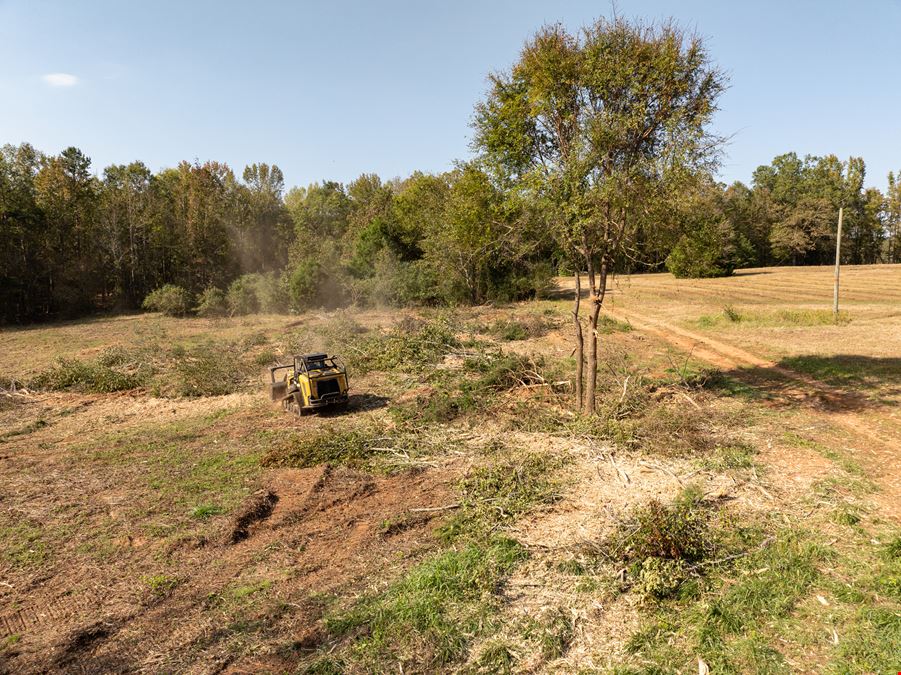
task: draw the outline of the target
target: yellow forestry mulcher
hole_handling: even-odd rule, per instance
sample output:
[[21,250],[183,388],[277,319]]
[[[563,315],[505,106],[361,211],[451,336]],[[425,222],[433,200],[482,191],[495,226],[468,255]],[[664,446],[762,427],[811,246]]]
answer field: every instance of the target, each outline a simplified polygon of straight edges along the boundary
[[346,406],[348,402],[348,382],[345,365],[336,357],[321,352],[302,355],[295,355],[292,364],[278,365],[270,368],[270,397],[273,402],[281,401],[285,410],[293,412],[298,415],[328,407]]

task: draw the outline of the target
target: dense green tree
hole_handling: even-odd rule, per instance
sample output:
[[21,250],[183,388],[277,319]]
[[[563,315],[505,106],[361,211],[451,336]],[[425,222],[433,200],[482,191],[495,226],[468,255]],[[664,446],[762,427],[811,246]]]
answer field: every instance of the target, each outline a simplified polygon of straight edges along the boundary
[[678,223],[678,231],[682,233],[666,260],[666,268],[677,277],[690,278],[705,278],[730,276],[736,268],[753,264],[756,259],[756,251],[743,231],[741,213],[737,214],[736,200],[746,201],[745,195],[736,196],[735,186],[726,190],[710,181],[679,206],[678,213],[673,214]]
[[17,322],[45,317],[53,311],[50,283],[50,263],[42,253],[48,238],[43,215],[36,202],[34,180],[42,161],[42,156],[29,144],[18,146],[6,145],[0,148],[0,323]]
[[834,258],[838,211],[840,207],[844,209],[844,230],[847,234],[843,255],[843,261],[855,263],[877,262],[884,237],[879,195],[864,190],[865,166],[863,159],[853,157],[844,163],[834,155],[800,158],[793,152],[775,158],[770,166],[760,166],[754,173],[755,199],[761,206],[757,219],[768,228],[772,262],[784,264],[829,264]]
[[[419,173],[387,182],[367,173],[346,186],[330,181],[284,194],[284,179],[276,166],[251,164],[238,182],[228,167],[216,162],[185,164],[154,174],[140,162],[106,167],[100,180],[92,175],[88,158],[74,148],[50,157],[25,144],[0,148],[0,323],[21,322],[115,308],[137,308],[151,291],[175,283],[209,316],[224,310],[225,290],[242,274],[240,310],[277,311],[350,302],[385,304],[435,304],[504,301],[538,294],[555,270],[590,269],[581,236],[590,223],[601,189],[587,178],[582,192],[571,189],[570,175],[532,169],[509,173],[509,155],[485,152],[486,163],[469,163],[441,175]],[[864,187],[865,167],[860,158],[804,157],[789,153],[756,170],[753,185],[717,185],[701,172],[661,175],[640,172],[631,197],[641,207],[630,212],[622,244],[607,259],[595,245],[591,259],[600,278],[605,258],[609,270],[658,270],[665,259],[673,272],[695,276],[727,273],[735,267],[781,263],[832,264],[837,208],[844,208],[843,262],[901,261],[901,189],[891,173],[886,193]],[[569,189],[572,203],[560,198]]]
[[164,214],[166,235],[171,276],[178,280],[179,284],[196,293],[211,285],[221,287],[238,273],[240,266],[232,242],[238,216],[235,202],[236,186],[234,175],[227,165],[216,162],[194,163],[183,162],[175,169],[165,171],[158,177],[164,202]]
[[96,211],[98,190],[98,183],[90,171],[90,159],[75,147],[69,147],[57,156],[46,158],[34,179],[35,203],[42,211],[47,224],[42,249],[47,264],[49,288],[54,310],[64,314],[74,316],[89,310],[99,295],[105,292],[105,265],[94,245],[97,239]]
[[152,173],[142,162],[134,162],[128,165],[113,165],[104,170],[98,211],[99,239],[104,256],[111,266],[113,290],[117,303],[125,307],[134,307],[139,305],[148,292],[157,287],[162,280],[155,273],[161,255],[154,245],[154,221],[158,207]]

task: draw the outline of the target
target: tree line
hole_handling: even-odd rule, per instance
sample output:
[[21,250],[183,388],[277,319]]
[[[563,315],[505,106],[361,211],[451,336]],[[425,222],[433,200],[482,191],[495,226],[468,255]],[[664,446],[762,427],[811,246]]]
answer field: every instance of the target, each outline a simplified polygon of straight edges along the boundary
[[26,144],[0,148],[0,323],[21,323],[143,307],[208,315],[284,311],[345,304],[430,305],[517,300],[543,294],[556,274],[585,271],[592,304],[589,321],[592,336],[609,274],[669,270],[680,276],[719,276],[747,266],[828,264],[833,258],[838,207],[844,207],[843,261],[850,263],[901,262],[901,181],[890,173],[886,192],[866,187],[864,159],[781,155],[755,171],[750,184],[723,185],[714,179],[719,144],[706,129],[725,79],[710,63],[702,42],[670,24],[652,27],[617,19],[599,21],[573,36],[559,26],[546,26],[528,42],[512,71],[491,76],[489,91],[474,115],[476,157],[442,174],[419,173],[387,181],[368,173],[347,184],[325,181],[287,190],[279,167],[263,163],[247,166],[239,177],[226,164],[187,162],[155,173],[141,162],[109,166],[96,176],[87,155],[73,147],[49,156]]
[[893,172],[889,172],[886,192],[864,186],[866,168],[863,158],[853,156],[844,162],[834,155],[800,157],[794,152],[778,156],[768,165],[757,167],[750,186],[737,181],[729,186],[712,185],[694,195],[697,202],[687,231],[669,254],[668,268],[686,276],[716,276],[730,273],[734,268],[779,265],[825,265],[834,262],[839,207],[843,208],[842,262],[852,264],[901,263],[901,187]]
[[345,185],[330,180],[285,192],[283,174],[275,165],[255,164],[245,168],[239,179],[229,167],[219,162],[188,163],[154,173],[141,162],[107,167],[100,176],[92,175],[89,158],[75,147],[48,156],[25,144],[0,149],[0,322],[13,323],[80,316],[94,311],[137,309],[152,292],[165,286],[181,289],[177,305],[186,312],[205,299],[207,312],[283,311],[344,304],[446,304],[521,299],[541,291],[555,270],[553,247],[543,237],[539,219],[527,209],[514,207],[473,163],[439,175],[416,173],[404,179],[385,181],[369,173]]

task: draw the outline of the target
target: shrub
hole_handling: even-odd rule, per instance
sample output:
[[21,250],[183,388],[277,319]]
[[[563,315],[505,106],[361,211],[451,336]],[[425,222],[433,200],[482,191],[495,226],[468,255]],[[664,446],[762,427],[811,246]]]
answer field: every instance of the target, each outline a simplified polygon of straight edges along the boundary
[[289,299],[287,285],[283,279],[273,273],[269,274],[263,274],[253,275],[253,281],[259,310],[266,313],[278,313],[286,311],[289,304]]
[[406,372],[417,372],[435,363],[454,348],[459,347],[459,342],[447,322],[442,320],[425,322],[414,319],[404,319],[396,324],[388,334],[367,335],[355,345],[355,364],[360,373],[375,370],[387,371],[396,369]]
[[545,335],[551,323],[542,317],[531,315],[530,316],[508,319],[498,319],[489,326],[488,332],[498,339],[506,341],[516,341]]
[[729,223],[724,222],[708,222],[694,228],[680,238],[666,260],[666,267],[677,278],[705,278],[730,276],[738,264],[738,257],[734,234]]
[[226,298],[230,315],[239,316],[255,313],[260,310],[259,300],[257,296],[255,275],[243,275],[232,282],[229,286]]
[[723,312],[724,316],[731,322],[735,323],[741,321],[743,317],[739,311],[734,308],[731,304],[724,305]]
[[688,577],[689,571],[701,569],[699,564],[708,559],[726,542],[721,529],[713,528],[711,513],[701,505],[701,491],[692,486],[687,488],[669,505],[654,499],[634,508],[606,541],[601,551],[618,566],[626,564],[635,591],[643,595],[659,599],[673,594]]
[[623,561],[641,564],[648,558],[694,562],[702,560],[712,552],[716,543],[706,515],[699,502],[699,491],[689,487],[672,504],[666,505],[655,499],[635,509],[628,520],[619,529],[610,542],[614,557]]
[[189,350],[179,350],[174,353],[175,360],[174,367],[175,372],[174,385],[176,395],[192,397],[224,395],[238,391],[256,371],[256,367],[245,359],[239,347],[232,345],[225,345],[209,343],[195,347]]
[[420,395],[410,404],[394,406],[390,411],[398,423],[413,422],[426,425],[451,422],[459,416],[475,407],[479,402],[468,393],[452,392],[441,390],[425,395]]
[[148,370],[140,369],[136,372],[123,372],[105,364],[101,356],[101,361],[96,363],[85,362],[74,359],[59,358],[54,365],[38,374],[29,385],[37,389],[56,390],[73,390],[96,393],[107,393],[137,388],[144,384],[149,374]]
[[466,369],[481,374],[477,381],[464,384],[464,389],[474,390],[476,394],[486,390],[500,391],[507,390],[520,386],[544,383],[544,379],[541,373],[544,362],[541,357],[534,358],[518,354],[499,354],[494,357],[485,357],[466,360],[465,365]]
[[686,578],[686,565],[682,559],[668,559],[651,557],[643,560],[638,570],[635,585],[635,590],[643,595],[660,599],[670,596],[676,591]]
[[160,312],[167,316],[184,316],[190,313],[193,306],[191,294],[185,289],[173,284],[167,284],[149,293],[143,301],[142,307],[147,310]]
[[205,289],[198,297],[198,304],[195,310],[198,315],[204,318],[225,316],[228,312],[228,305],[225,293],[216,287],[210,286]]

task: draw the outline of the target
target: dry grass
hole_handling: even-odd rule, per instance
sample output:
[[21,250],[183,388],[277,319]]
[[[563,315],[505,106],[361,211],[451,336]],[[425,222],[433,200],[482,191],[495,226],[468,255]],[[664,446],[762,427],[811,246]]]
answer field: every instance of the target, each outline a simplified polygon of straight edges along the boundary
[[[123,670],[186,671],[200,668],[290,672],[451,671],[477,672],[694,671],[701,656],[714,672],[763,672],[803,668],[839,672],[885,671],[901,634],[896,521],[891,520],[892,480],[873,468],[892,465],[864,432],[891,439],[898,425],[891,403],[899,396],[895,348],[897,317],[890,316],[897,268],[848,270],[847,324],[821,322],[824,270],[774,270],[706,282],[676,282],[666,275],[637,277],[613,290],[612,305],[729,343],[823,383],[737,369],[712,375],[689,337],[671,345],[664,325],[656,334],[613,323],[603,335],[599,420],[572,414],[566,386],[545,386],[572,376],[567,299],[423,314],[397,328],[396,312],[209,320],[133,316],[0,332],[0,372],[24,384],[59,357],[137,373],[127,356],[145,349],[159,376],[171,351],[194,356],[212,342],[234,345],[253,372],[239,393],[159,398],[150,386],[122,392],[35,391],[3,396],[0,410],[2,586],[0,659],[12,670]],[[348,352],[353,400],[348,415],[293,418],[271,407],[254,379],[272,358],[319,345]],[[676,497],[696,485],[688,512],[672,506]],[[629,555],[604,555],[619,536]],[[867,393],[860,397],[836,396],[835,386]],[[454,404],[452,414],[435,403],[443,396]],[[440,322],[458,334],[428,332]],[[702,315],[725,316],[699,328]]]

